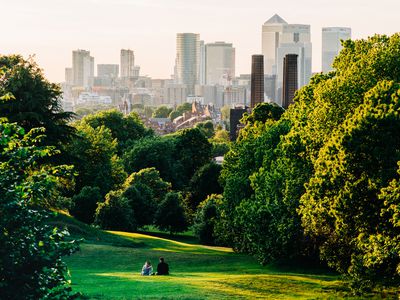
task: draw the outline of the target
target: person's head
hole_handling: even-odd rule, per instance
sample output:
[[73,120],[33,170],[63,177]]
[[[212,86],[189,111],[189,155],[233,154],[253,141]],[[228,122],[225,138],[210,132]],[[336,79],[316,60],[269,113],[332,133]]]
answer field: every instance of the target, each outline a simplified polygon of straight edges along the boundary
[[160,257],[159,260],[161,263],[164,263],[164,258],[162,257]]
[[145,263],[147,266],[151,266],[151,262],[150,261],[146,261]]

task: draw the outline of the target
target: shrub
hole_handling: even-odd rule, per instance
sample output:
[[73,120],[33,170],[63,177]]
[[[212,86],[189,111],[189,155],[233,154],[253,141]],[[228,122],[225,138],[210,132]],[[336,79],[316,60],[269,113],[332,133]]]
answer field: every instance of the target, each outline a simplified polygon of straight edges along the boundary
[[72,201],[72,206],[70,210],[71,215],[72,215],[79,220],[88,224],[93,223],[96,210],[98,203],[102,202],[103,198],[98,187],[87,186],[82,189],[78,195],[73,196]]

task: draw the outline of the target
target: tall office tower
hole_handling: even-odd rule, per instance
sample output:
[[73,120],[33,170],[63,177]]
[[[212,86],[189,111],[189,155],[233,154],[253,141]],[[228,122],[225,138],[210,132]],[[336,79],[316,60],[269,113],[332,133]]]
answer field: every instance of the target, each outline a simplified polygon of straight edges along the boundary
[[351,39],[351,28],[341,27],[323,27],[322,30],[322,72],[328,72],[332,70],[332,65],[334,58],[338,55],[342,48],[341,40],[346,40]]
[[289,105],[293,103],[294,94],[298,88],[298,61],[297,54],[288,54],[284,57],[283,70],[283,84],[282,107],[287,109]]
[[245,113],[248,111],[246,107],[236,107],[230,109],[230,130],[229,134],[231,142],[232,141],[236,141],[241,125],[240,121]]
[[200,38],[199,34],[191,33],[178,33],[176,40],[176,49],[177,53],[176,56],[176,70],[175,79],[177,84],[183,84],[187,86],[188,95],[192,95],[194,92],[194,86],[199,82],[200,72]]
[[206,72],[205,74],[206,66],[206,54],[204,41],[201,40],[199,43],[200,47],[200,53],[199,51],[200,56],[199,69],[199,82],[197,82],[201,85],[205,85],[206,83]]
[[73,85],[73,69],[71,68],[65,68],[65,83],[69,85]]
[[298,54],[298,86],[299,88],[307,84],[311,77],[312,71],[311,67],[312,61],[312,48],[310,32],[310,25],[293,24],[289,24],[278,15],[275,15],[262,25],[262,51],[265,61],[265,75],[276,75],[275,99],[272,99],[281,106],[282,104],[283,66],[283,59],[288,54]]
[[98,64],[97,67],[97,75],[98,77],[117,78],[119,75],[119,65],[117,64]]
[[75,86],[88,87],[90,86],[94,76],[94,58],[90,55],[90,51],[82,50],[78,49],[78,50],[73,51],[72,63],[73,75],[73,83]]
[[120,65],[121,77],[124,78],[130,78],[134,77],[134,54],[133,50],[127,49],[121,49],[120,54]]
[[251,109],[252,109],[259,103],[265,102],[264,101],[264,56],[262,55],[254,55],[252,56],[251,79]]
[[219,42],[211,43],[205,45],[205,53],[206,61],[205,65],[206,85],[214,85],[218,84],[224,86],[229,85],[235,76],[235,50],[231,43]]

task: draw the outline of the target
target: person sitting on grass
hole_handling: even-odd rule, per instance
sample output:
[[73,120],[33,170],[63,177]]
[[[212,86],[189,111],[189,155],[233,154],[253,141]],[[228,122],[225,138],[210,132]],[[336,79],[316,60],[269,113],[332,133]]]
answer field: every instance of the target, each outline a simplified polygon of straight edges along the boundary
[[159,263],[157,267],[157,275],[169,275],[169,266],[168,264],[164,262],[164,258],[162,257],[159,258]]
[[152,275],[153,271],[153,268],[150,262],[148,261],[146,261],[142,268],[142,270],[141,275],[146,276]]

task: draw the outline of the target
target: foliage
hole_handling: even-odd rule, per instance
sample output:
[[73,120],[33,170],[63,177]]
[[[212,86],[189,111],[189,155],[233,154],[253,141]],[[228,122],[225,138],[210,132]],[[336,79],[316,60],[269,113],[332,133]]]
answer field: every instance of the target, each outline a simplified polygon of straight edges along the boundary
[[213,157],[224,156],[230,149],[230,143],[218,143],[212,142],[212,146],[211,155]]
[[165,106],[160,106],[156,108],[156,109],[153,113],[152,117],[155,118],[168,118],[173,109]]
[[121,191],[110,191],[105,197],[105,202],[99,203],[99,204],[96,210],[95,219],[95,224],[100,226],[101,228],[111,230],[117,230],[134,231],[137,229],[135,217],[134,212],[131,207],[129,201],[123,196]]
[[0,56],[0,68],[3,72],[0,81],[0,98],[8,93],[12,94],[12,99],[8,101],[0,101],[0,117],[6,117],[11,123],[16,122],[26,130],[41,127],[46,128],[46,137],[41,140],[45,145],[58,145],[66,141],[73,133],[73,128],[67,124],[73,116],[73,113],[62,111],[60,99],[61,95],[61,90],[59,85],[51,83],[45,79],[42,71],[34,61],[32,57],[27,60],[18,55]]
[[143,112],[146,117],[147,118],[151,118],[154,111],[154,109],[153,108],[149,106],[145,106],[144,109],[144,111]]
[[127,176],[123,169],[122,164],[117,156],[117,140],[113,138],[110,130],[103,125],[95,129],[84,122],[74,124],[77,130],[77,135],[65,148],[68,157],[68,161],[73,163],[78,174],[76,178],[76,192],[78,193],[86,186],[99,187],[100,191],[103,196],[111,190],[121,185]]
[[181,232],[187,229],[187,224],[183,207],[182,202],[183,202],[182,197],[180,193],[172,192],[168,192],[165,196],[164,200],[160,203],[156,212],[154,220],[155,225],[161,230],[170,232],[170,234],[174,233]]
[[211,245],[217,244],[216,243],[215,228],[220,216],[219,207],[222,201],[222,195],[212,194],[207,197],[203,202],[201,202],[197,209],[194,225],[194,229],[195,233],[199,240],[202,244]]
[[103,198],[100,192],[100,188],[98,187],[84,186],[78,195],[73,196],[72,201],[72,206],[70,210],[71,215],[79,220],[88,224],[93,223],[96,209],[99,203],[103,201]]
[[215,132],[214,129],[214,125],[212,121],[208,120],[208,121],[197,123],[195,126],[195,128],[199,128],[206,137],[209,138],[213,137]]
[[178,117],[183,115],[186,112],[190,112],[192,109],[192,104],[187,102],[184,103],[180,105],[174,110],[169,114],[169,118],[172,120],[173,120]]
[[58,176],[70,170],[65,166],[53,166],[39,165],[39,161],[57,152],[53,148],[37,146],[41,143],[43,129],[33,129],[27,133],[18,125],[0,122],[0,223],[0,292],[2,299],[67,299],[72,297],[70,284],[66,277],[67,269],[61,258],[74,252],[77,248],[76,242],[66,242],[67,231],[62,231],[45,223],[51,213],[37,207],[44,199],[53,197],[53,193],[58,181]]
[[400,260],[399,243],[400,229],[393,220],[393,214],[389,209],[399,206],[400,202],[390,195],[395,181],[388,187],[391,181],[398,178],[396,173],[400,159],[400,138],[397,133],[400,132],[400,86],[392,82],[382,81],[365,95],[365,100],[345,122],[332,133],[330,141],[324,145],[315,164],[315,173],[308,184],[306,193],[302,197],[301,213],[304,227],[306,231],[321,241],[321,257],[342,273],[349,274],[359,288],[363,288],[369,282],[400,282]]
[[140,227],[153,224],[154,216],[160,204],[171,187],[170,183],[163,181],[160,177],[160,173],[154,168],[145,168],[136,173],[132,173],[127,179],[124,184],[124,188],[121,195],[126,198],[128,202],[135,214],[136,224]]
[[218,194],[222,193],[222,188],[218,181],[222,167],[214,162],[211,162],[198,169],[190,181],[189,190],[190,194],[188,204],[189,208],[194,212],[195,212],[199,204],[206,199],[208,195],[214,194]]
[[144,127],[144,126],[138,115],[134,112],[130,113],[129,115],[125,116],[120,112],[114,109],[111,110],[101,111],[95,114],[89,115],[85,117],[81,120],[81,124],[86,124],[90,126],[94,129],[97,129],[103,126],[109,129],[113,138],[117,140],[118,144],[118,150],[119,154],[129,146],[133,144],[136,141],[143,137],[148,136],[153,134],[151,130]]
[[137,172],[144,168],[154,167],[160,172],[160,176],[167,181],[172,183],[173,187],[178,186],[181,179],[180,173],[175,171],[178,166],[178,161],[175,160],[174,155],[175,144],[173,139],[162,137],[148,137],[142,139],[126,151],[123,156],[123,162],[128,173]]

